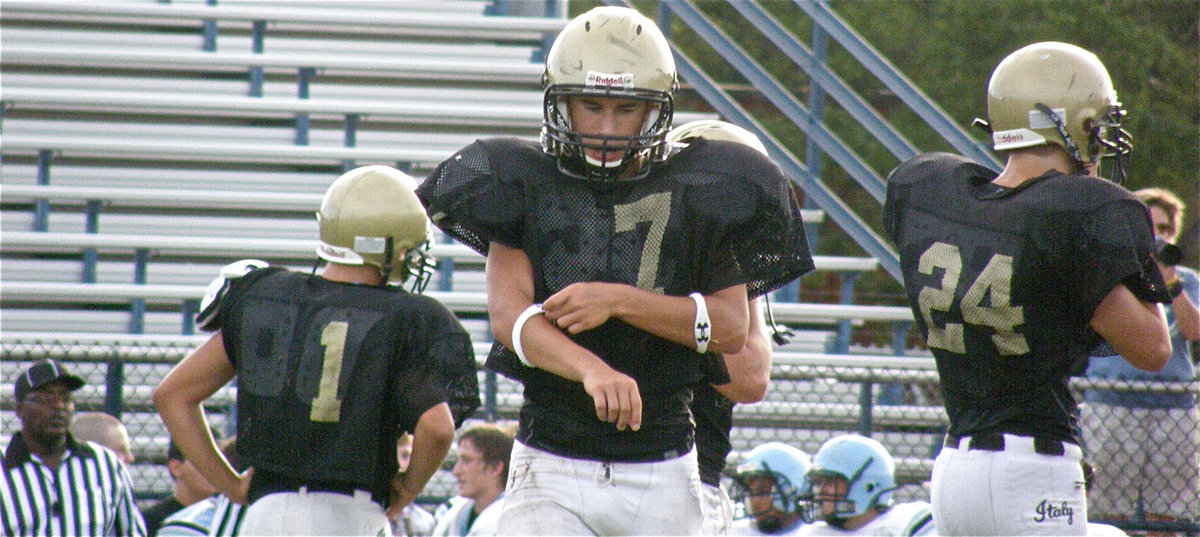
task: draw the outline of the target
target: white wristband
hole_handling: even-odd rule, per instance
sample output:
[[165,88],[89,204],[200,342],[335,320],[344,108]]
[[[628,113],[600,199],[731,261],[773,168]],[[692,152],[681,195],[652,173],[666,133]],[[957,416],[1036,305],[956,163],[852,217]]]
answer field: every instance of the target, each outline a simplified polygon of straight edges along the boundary
[[703,354],[706,352],[710,339],[711,327],[705,300],[702,294],[698,293],[692,293],[688,296],[696,302],[696,314],[694,324],[694,334],[696,342],[696,352]]
[[541,304],[535,303],[526,308],[518,317],[513,326],[512,337],[513,350],[519,359],[521,363],[528,367],[536,367],[530,363],[523,352],[521,340],[521,333],[526,322],[533,316],[544,313]]

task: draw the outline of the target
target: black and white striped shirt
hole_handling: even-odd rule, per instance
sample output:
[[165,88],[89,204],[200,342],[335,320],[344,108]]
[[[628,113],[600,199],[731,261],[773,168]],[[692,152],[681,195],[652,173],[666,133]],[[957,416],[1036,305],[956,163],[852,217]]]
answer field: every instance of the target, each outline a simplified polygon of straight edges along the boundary
[[217,497],[215,512],[211,523],[209,537],[237,537],[240,533],[240,528],[246,513],[247,507],[234,503],[227,496],[221,495]]
[[0,526],[8,536],[145,536],[146,530],[142,517],[134,501],[131,478],[127,470],[114,453],[95,444],[79,442],[67,434],[68,451],[56,472],[31,455],[18,432],[14,435],[5,451],[2,469],[4,484],[0,501]]

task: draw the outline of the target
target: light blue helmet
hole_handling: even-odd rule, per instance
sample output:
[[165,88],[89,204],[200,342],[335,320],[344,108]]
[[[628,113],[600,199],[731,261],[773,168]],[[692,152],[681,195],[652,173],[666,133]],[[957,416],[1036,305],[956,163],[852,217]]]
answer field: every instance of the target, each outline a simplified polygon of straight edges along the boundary
[[[737,466],[735,479],[731,491],[731,499],[743,503],[748,513],[754,517],[760,530],[766,533],[772,533],[789,526],[803,518],[802,500],[809,492],[807,474],[811,465],[810,457],[801,450],[783,443],[769,442],[758,446],[749,452],[743,462]],[[773,483],[771,508],[765,512],[755,512],[751,501],[752,491],[750,481],[756,477],[768,477]]]
[[[884,446],[876,440],[855,434],[849,434],[830,439],[824,443],[815,456],[807,477],[813,486],[814,515],[821,516],[821,501],[834,502],[835,510],[823,516],[828,523],[833,523],[830,519],[843,520],[863,514],[875,507],[890,507],[892,503],[891,493],[896,488],[894,460]],[[823,496],[818,484],[829,478],[842,478],[848,482],[848,492],[844,498]]]

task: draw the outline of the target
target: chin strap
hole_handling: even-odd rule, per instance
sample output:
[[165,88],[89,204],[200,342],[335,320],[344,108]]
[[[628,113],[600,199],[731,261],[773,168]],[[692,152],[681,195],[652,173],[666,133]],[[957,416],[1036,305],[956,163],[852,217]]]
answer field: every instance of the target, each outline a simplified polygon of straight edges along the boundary
[[794,332],[785,326],[778,325],[774,319],[770,304],[770,300],[768,295],[763,295],[768,323],[771,329],[773,341],[779,346],[783,346],[789,343],[794,336]]
[[381,287],[387,287],[390,276],[394,268],[392,260],[394,251],[394,244],[393,237],[389,236],[385,238],[384,259],[380,269],[382,280],[380,284]]
[[1044,104],[1039,102],[1034,105],[1036,109],[1052,121],[1064,142],[1064,145],[1072,159],[1076,167],[1075,173],[1083,173],[1087,170],[1085,164],[1080,157],[1079,149],[1077,144],[1067,131],[1066,126],[1062,119],[1048,107]]

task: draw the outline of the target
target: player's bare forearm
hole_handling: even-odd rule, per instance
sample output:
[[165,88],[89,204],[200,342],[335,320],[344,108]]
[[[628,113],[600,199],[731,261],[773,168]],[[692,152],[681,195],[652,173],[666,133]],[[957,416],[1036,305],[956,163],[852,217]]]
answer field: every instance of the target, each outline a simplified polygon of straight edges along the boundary
[[739,352],[723,355],[732,382],[713,386],[725,397],[737,403],[753,403],[763,400],[769,385],[772,347],[764,327],[760,299],[756,298],[749,305],[749,329],[747,334],[746,343]]
[[218,449],[200,404],[234,377],[235,371],[224,352],[222,335],[218,333],[190,354],[169,373],[154,391],[153,401],[171,437],[185,457],[214,487],[238,503],[245,503],[249,477],[236,473]]
[[1142,370],[1159,371],[1167,364],[1172,349],[1165,317],[1161,305],[1139,300],[1124,284],[1118,284],[1101,302],[1094,313],[1090,325],[1100,335],[1129,363]]
[[[584,282],[570,285],[547,299],[543,305],[547,319],[569,333],[577,333],[597,327],[611,318],[617,318],[647,332],[691,348],[697,348],[695,332],[696,304],[691,298],[662,295],[638,289],[630,285],[600,282]],[[707,350],[724,353],[738,352],[745,344],[748,321],[748,309],[745,285],[735,285],[705,296],[710,332]]]
[[[517,318],[533,303],[533,284],[532,267],[524,251],[493,242],[489,247],[486,272],[489,317],[495,339],[511,349],[515,349],[512,330]],[[527,358],[533,365],[568,379],[581,382],[587,373],[607,366],[592,353],[574,342],[542,315],[534,315],[523,326],[521,336],[522,348]]]
[[403,507],[411,503],[424,488],[431,477],[441,466],[454,439],[454,421],[448,405],[443,402],[426,410],[418,420],[413,432],[412,449],[409,467],[393,481],[393,496],[388,512],[389,517],[395,518]]
[[[523,353],[531,365],[567,379],[582,383],[585,390],[593,398],[598,419],[616,424],[619,430],[629,427],[637,431],[641,423],[641,401],[639,389],[635,380],[609,366],[593,353],[573,341],[543,315],[534,315],[526,321],[517,337],[521,338]],[[517,319],[533,302],[533,286],[532,267],[524,251],[492,242],[489,247],[486,273],[489,313],[495,338],[511,349],[515,349],[513,329]]]

